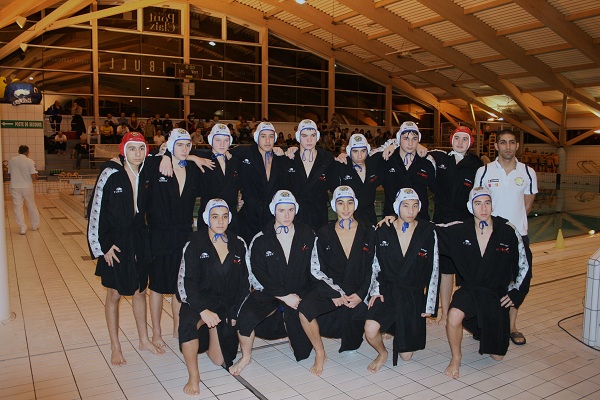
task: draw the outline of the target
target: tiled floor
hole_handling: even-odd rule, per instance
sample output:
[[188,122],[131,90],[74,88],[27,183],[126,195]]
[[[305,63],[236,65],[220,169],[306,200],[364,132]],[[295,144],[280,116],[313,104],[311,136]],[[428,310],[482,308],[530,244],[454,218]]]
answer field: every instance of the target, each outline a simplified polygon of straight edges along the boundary
[[[308,371],[313,358],[298,363],[293,360],[287,341],[266,343],[257,339],[253,363],[244,370],[241,380],[237,380],[219,367],[213,366],[204,354],[199,357],[202,382],[200,399],[245,399],[254,397],[273,399],[475,399],[600,399],[600,353],[585,346],[565,333],[558,325],[558,321],[574,315],[560,324],[576,337],[581,337],[583,304],[588,257],[600,246],[598,236],[567,239],[565,249],[554,249],[554,243],[548,242],[533,245],[535,272],[530,293],[520,312],[519,327],[526,334],[528,342],[525,346],[511,346],[504,360],[499,363],[477,353],[478,343],[468,336],[463,341],[463,363],[460,380],[451,380],[441,373],[448,364],[450,354],[443,327],[428,327],[427,350],[417,352],[412,360],[392,367],[390,360],[378,374],[371,374],[365,369],[375,353],[366,343],[356,352],[339,354],[337,340],[324,340],[329,359],[322,377],[314,377]],[[131,298],[121,301],[121,341],[128,365],[112,368],[103,306],[105,291],[93,273],[95,264],[89,260],[85,232],[86,222],[82,215],[82,199],[63,192],[59,194],[36,195],[43,221],[39,231],[17,235],[9,195],[6,204],[8,265],[11,305],[17,319],[0,327],[0,399],[177,399],[190,398],[181,392],[188,376],[176,340],[168,339],[167,354],[161,357],[137,350],[137,335],[131,311]],[[163,331],[168,332],[172,323],[169,304],[165,301]]]

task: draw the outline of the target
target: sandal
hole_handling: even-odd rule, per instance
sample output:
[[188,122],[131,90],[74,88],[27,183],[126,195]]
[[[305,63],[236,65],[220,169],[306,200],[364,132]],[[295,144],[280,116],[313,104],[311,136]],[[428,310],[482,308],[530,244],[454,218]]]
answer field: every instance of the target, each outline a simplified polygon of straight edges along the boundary
[[511,332],[510,335],[510,340],[516,345],[522,345],[526,344],[526,340],[523,334],[519,332]]

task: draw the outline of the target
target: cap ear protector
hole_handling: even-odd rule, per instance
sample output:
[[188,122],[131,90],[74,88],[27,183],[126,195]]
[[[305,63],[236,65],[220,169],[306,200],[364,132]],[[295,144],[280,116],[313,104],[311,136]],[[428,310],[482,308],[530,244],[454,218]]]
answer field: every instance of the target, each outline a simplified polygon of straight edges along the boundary
[[[487,188],[480,186],[472,189],[469,194],[469,200],[466,205],[468,210],[471,214],[474,214],[473,208],[473,204],[475,200],[479,197],[484,196],[489,196],[491,201],[493,199],[492,198],[491,194]],[[493,209],[493,201],[492,203],[492,211]]]
[[339,186],[334,191],[332,199],[330,203],[331,207],[334,212],[337,212],[336,207],[336,203],[338,199],[343,198],[354,198],[355,211],[358,207],[358,200],[355,195],[353,189],[348,186]]
[[346,154],[351,157],[351,155],[352,149],[357,148],[366,148],[367,150],[367,155],[371,152],[371,147],[367,140],[365,136],[361,134],[355,134],[353,135],[352,135],[348,144],[346,147]]
[[254,140],[258,145],[259,137],[261,132],[266,130],[274,132],[276,135],[276,131],[273,125],[269,122],[261,122],[257,127],[254,133]]
[[278,204],[293,204],[295,207],[295,216],[299,210],[299,205],[296,200],[294,196],[290,191],[284,190],[277,191],[269,205],[269,209],[271,214],[275,216],[275,212]]
[[211,129],[211,131],[208,137],[208,142],[211,147],[213,146],[213,141],[214,137],[219,135],[224,136],[228,136],[229,138],[229,145],[231,145],[233,140],[230,130],[226,125],[219,123],[220,124],[215,124]]
[[458,126],[453,132],[450,138],[451,145],[453,143],[454,137],[456,134],[461,133],[468,134],[469,136],[469,147],[471,147],[474,141],[473,136],[471,131],[468,127],[464,126]]
[[304,119],[299,123],[298,128],[298,129],[295,134],[296,140],[299,144],[300,143],[301,133],[303,130],[312,129],[316,131],[316,135],[317,141],[318,142],[320,138],[320,133],[317,126],[315,122],[309,119]]
[[191,137],[189,133],[184,129],[180,128],[176,128],[171,131],[169,135],[169,139],[167,141],[167,148],[172,155],[174,151],[174,149],[175,143],[180,140],[189,140],[191,143]]
[[393,204],[393,208],[397,213],[398,217],[400,214],[400,209],[401,203],[406,200],[417,200],[419,207],[418,206],[420,212],[421,208],[421,202],[416,192],[411,188],[403,188],[398,191],[396,198]]
[[126,158],[125,149],[127,143],[132,142],[144,143],[145,145],[146,157],[149,153],[149,148],[147,143],[144,137],[141,133],[137,132],[127,132],[123,137],[120,143],[119,148],[120,154]]
[[414,122],[410,121],[405,121],[401,126],[396,136],[399,143],[402,135],[406,133],[413,132],[417,134],[418,136],[418,140],[420,143],[421,139],[421,134],[419,130],[417,125]]
[[211,210],[218,207],[223,207],[227,208],[229,216],[229,224],[231,223],[232,219],[232,215],[230,211],[229,212],[229,207],[228,205],[224,200],[216,198],[217,199],[212,199],[208,202],[202,215],[204,221],[206,225],[210,227],[209,219]]

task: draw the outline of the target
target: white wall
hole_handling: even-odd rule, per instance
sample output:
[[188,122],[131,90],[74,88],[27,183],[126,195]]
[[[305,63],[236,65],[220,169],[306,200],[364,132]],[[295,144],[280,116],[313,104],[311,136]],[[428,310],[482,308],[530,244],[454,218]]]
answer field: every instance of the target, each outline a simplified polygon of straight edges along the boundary
[[[26,145],[30,148],[30,153],[29,157],[35,161],[38,170],[45,169],[44,139],[43,140],[44,129],[15,128],[17,129],[2,129],[0,125],[0,130],[2,137],[2,160],[9,160],[18,154],[18,149],[20,145]],[[38,105],[26,104],[15,106],[11,104],[0,104],[0,120],[43,121],[44,117],[43,112],[43,105]]]

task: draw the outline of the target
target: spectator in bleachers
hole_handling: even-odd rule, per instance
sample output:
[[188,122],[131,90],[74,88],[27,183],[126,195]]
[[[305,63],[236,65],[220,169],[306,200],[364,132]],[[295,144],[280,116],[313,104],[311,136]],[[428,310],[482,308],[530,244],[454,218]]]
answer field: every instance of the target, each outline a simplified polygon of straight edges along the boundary
[[153,141],[155,145],[160,146],[164,143],[165,143],[166,139],[162,132],[163,131],[157,130],[153,138]]
[[134,131],[139,132],[141,133],[140,124],[140,122],[138,118],[137,117],[136,113],[132,113],[130,118],[129,121],[129,127],[130,131]]
[[126,116],[125,112],[121,112],[120,115],[121,116],[117,119],[118,125],[120,125],[124,124],[128,125],[129,121]]
[[60,127],[62,119],[62,107],[59,100],[56,100],[52,106],[50,106],[46,112],[46,115],[49,115],[49,120],[51,127],[52,131],[56,134],[60,131]]
[[163,128],[162,131],[166,138],[169,134],[174,127],[173,121],[170,118],[169,114],[165,114],[164,121],[163,119],[162,124]]
[[114,143],[114,137],[115,133],[113,127],[110,123],[110,119],[108,119],[104,121],[104,125],[100,127],[100,131],[101,139],[99,139],[99,143],[101,141],[105,143]]
[[152,143],[156,130],[154,123],[153,125],[154,119],[154,117],[150,117],[145,123],[143,128],[144,136],[147,142]]
[[155,131],[162,130],[163,128],[162,121],[160,118],[160,114],[156,113],[152,121],[153,126],[154,124],[155,130]]
[[87,135],[82,135],[80,138],[80,142],[74,146],[71,155],[71,159],[76,159],[76,169],[79,170],[81,165],[81,159],[89,159],[89,144],[87,139]]
[[116,139],[115,143],[120,143],[122,138],[123,138],[126,133],[130,132],[127,122],[123,122],[117,127],[116,134]]
[[205,143],[204,138],[202,132],[202,130],[199,126],[191,135],[192,145],[194,146]]
[[54,138],[55,145],[55,149],[58,150],[58,155],[60,156],[62,151],[62,155],[66,155],[67,143],[68,138],[67,137],[62,131],[59,131]]
[[97,126],[95,121],[92,121],[87,131],[87,142],[88,144],[94,141],[99,145],[101,140],[100,135],[100,130]]

